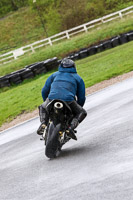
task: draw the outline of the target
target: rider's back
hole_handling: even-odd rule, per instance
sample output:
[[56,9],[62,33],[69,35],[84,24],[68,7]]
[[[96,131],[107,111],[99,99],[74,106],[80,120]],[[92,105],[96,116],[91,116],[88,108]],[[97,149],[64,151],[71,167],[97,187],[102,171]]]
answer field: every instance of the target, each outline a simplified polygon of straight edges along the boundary
[[[45,90],[48,88],[49,88],[49,92],[48,97],[50,100],[57,99],[63,100],[66,101],[73,101],[75,98],[76,95],[80,100],[82,97],[85,98],[85,95],[82,95],[84,92],[84,83],[80,76],[77,73],[75,68],[67,68],[59,67],[59,71],[57,72],[56,72],[49,77],[46,83],[47,88],[44,85],[44,88],[42,90],[42,94],[44,94],[48,91]],[[78,95],[80,94],[83,96]],[[85,99],[81,100],[84,101],[84,100]]]

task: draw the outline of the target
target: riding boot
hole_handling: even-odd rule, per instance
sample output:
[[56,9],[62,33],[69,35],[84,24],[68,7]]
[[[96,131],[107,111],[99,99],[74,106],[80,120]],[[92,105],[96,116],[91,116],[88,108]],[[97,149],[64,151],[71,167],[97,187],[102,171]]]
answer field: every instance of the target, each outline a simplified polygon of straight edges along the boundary
[[39,135],[43,135],[45,128],[47,127],[46,124],[42,123],[39,127],[37,131],[38,136]]
[[75,130],[74,130],[78,125],[79,123],[77,119],[75,118],[74,118],[71,123],[70,126],[67,131],[68,137],[69,135],[72,139],[77,140],[77,138],[75,134]]
[[68,133],[67,133],[72,139],[77,140],[77,138],[75,134],[75,130],[74,130],[79,124],[80,123],[84,120],[83,119],[87,116],[87,112],[83,109],[82,108],[82,112],[75,117],[73,119],[71,123],[69,128],[68,129]]
[[38,129],[37,132],[38,135],[43,135],[44,131],[47,126],[48,122],[48,115],[46,109],[45,111],[45,107],[44,109],[42,105],[40,106],[39,107],[39,112],[41,124]]

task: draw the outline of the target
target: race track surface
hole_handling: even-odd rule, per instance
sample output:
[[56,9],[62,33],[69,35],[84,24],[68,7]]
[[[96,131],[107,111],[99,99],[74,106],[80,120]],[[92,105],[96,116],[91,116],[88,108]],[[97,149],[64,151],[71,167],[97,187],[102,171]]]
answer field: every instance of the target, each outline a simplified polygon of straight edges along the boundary
[[64,147],[61,154],[58,158],[51,160],[45,157],[43,143],[36,134],[36,130],[39,125],[39,118],[35,119],[16,127],[0,133],[0,200],[133,200],[133,78],[127,80],[109,87],[105,89],[88,96],[86,101],[85,108],[88,114],[87,118],[79,126],[77,136],[79,141],[69,141]]

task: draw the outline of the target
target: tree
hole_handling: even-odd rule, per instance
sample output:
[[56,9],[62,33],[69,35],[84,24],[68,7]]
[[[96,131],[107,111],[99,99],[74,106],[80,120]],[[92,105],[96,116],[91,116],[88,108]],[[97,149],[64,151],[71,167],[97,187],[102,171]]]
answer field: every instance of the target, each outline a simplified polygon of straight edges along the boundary
[[86,22],[87,18],[87,9],[86,11],[87,0],[63,0],[60,7],[59,12],[61,14],[62,20],[62,28],[63,30],[71,28],[75,26],[77,26],[85,22]]
[[16,0],[11,0],[11,6],[13,11],[19,10],[18,9],[18,7],[16,2],[14,1]]
[[88,2],[87,5],[87,11],[88,21],[92,20],[93,19],[97,18],[104,15],[106,11],[105,8],[105,4],[106,6],[105,1],[106,0],[102,0],[98,1],[96,0],[92,0]]
[[0,0],[0,17],[2,17],[6,15],[8,13],[12,11],[15,11],[22,7],[26,6],[30,5],[29,4],[28,0]]

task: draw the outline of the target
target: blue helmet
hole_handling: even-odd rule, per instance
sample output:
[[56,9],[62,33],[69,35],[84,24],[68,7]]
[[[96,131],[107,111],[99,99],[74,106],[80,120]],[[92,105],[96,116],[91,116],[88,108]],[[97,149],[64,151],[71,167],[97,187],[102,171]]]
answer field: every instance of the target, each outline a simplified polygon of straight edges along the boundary
[[74,61],[68,58],[63,58],[65,59],[62,59],[61,63],[61,67],[66,68],[72,68],[72,67],[76,68]]

